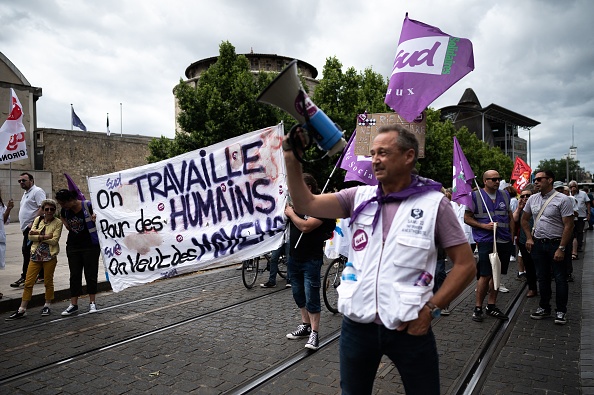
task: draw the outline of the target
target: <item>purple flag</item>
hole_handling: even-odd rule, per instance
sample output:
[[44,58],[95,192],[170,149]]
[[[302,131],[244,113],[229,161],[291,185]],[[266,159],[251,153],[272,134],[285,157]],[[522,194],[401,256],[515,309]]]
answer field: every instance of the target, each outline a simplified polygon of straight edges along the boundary
[[372,163],[370,157],[358,156],[354,154],[356,130],[355,130],[350,138],[339,168],[341,168],[347,171],[344,181],[357,181],[369,185],[377,185],[378,183],[373,172]]
[[78,187],[72,179],[67,173],[63,173],[67,181],[68,186],[68,190],[77,192],[78,198],[78,200],[84,201],[85,197]]
[[454,135],[453,160],[453,169],[452,192],[452,200],[471,208],[473,207],[471,192],[473,191],[472,182],[475,176],[462,150],[456,137]]
[[474,69],[474,63],[472,43],[468,39],[453,37],[432,26],[408,18],[408,12],[404,21],[385,100],[385,103],[389,106],[407,121],[411,122],[429,105],[460,79]]

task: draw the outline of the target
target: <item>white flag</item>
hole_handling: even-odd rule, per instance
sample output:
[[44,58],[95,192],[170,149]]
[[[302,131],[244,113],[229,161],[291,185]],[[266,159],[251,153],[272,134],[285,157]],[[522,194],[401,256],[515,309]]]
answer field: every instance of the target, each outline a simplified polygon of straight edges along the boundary
[[0,163],[6,163],[27,158],[26,145],[24,142],[24,138],[26,130],[22,120],[23,118],[23,112],[21,104],[13,88],[11,88],[11,101],[9,107],[9,116],[0,128]]

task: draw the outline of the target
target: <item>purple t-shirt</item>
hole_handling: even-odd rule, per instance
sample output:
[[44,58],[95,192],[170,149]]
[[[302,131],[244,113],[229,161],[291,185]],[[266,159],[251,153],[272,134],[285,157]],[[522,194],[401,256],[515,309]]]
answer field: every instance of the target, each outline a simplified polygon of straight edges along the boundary
[[[435,240],[437,245],[443,248],[447,248],[458,245],[468,243],[467,239],[452,208],[448,199],[444,196],[439,205],[435,228]],[[387,236],[394,218],[399,208],[400,202],[393,202],[382,205],[382,227],[383,241],[385,242]],[[356,193],[358,187],[352,187],[340,191],[336,193],[337,198],[343,209],[344,213],[344,217],[350,217],[355,207],[353,207]]]

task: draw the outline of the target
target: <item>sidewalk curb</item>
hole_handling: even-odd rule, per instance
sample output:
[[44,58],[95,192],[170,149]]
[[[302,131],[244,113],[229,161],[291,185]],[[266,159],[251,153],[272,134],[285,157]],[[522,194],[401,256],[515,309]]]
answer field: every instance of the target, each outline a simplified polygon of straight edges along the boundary
[[[6,298],[0,299],[0,314],[17,310],[20,306],[21,298]],[[45,295],[43,294],[34,294],[28,305],[27,309],[44,306],[45,302]],[[70,290],[67,289],[54,290],[54,303],[70,299]],[[111,284],[106,281],[97,283],[97,293],[112,291]],[[82,296],[87,295],[86,285],[83,285],[83,291]],[[37,287],[43,287],[43,284],[36,284]]]

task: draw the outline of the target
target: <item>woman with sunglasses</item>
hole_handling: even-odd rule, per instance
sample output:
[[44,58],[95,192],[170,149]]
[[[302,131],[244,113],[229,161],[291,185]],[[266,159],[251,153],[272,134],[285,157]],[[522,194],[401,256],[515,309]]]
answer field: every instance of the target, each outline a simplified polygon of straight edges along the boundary
[[21,304],[18,310],[9,316],[6,320],[13,320],[25,317],[27,306],[32,297],[32,291],[38,275],[42,267],[44,271],[45,297],[45,304],[41,311],[41,316],[47,316],[51,314],[50,306],[54,296],[54,285],[53,281],[54,273],[57,263],[57,258],[59,251],[59,242],[62,231],[62,222],[54,216],[56,211],[57,205],[53,199],[44,199],[41,204],[42,215],[38,217],[33,221],[29,235],[29,239],[32,243],[30,260],[27,271]]
[[56,192],[56,198],[61,207],[61,220],[69,231],[66,245],[66,249],[70,273],[70,285],[71,301],[69,306],[62,312],[61,316],[69,316],[78,312],[78,298],[83,294],[82,283],[83,271],[89,296],[89,314],[97,311],[95,300],[97,289],[97,281],[100,250],[99,242],[95,223],[95,219],[90,202],[86,200],[79,200],[77,192],[63,189]]

